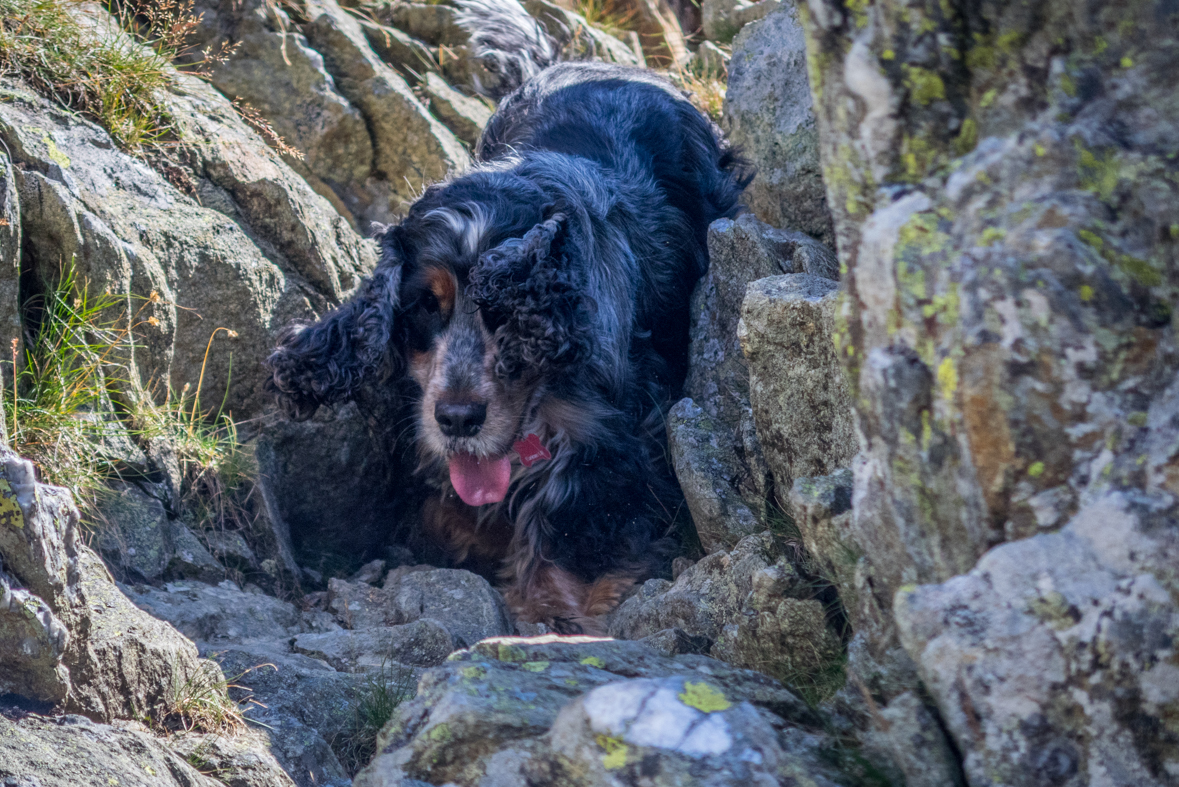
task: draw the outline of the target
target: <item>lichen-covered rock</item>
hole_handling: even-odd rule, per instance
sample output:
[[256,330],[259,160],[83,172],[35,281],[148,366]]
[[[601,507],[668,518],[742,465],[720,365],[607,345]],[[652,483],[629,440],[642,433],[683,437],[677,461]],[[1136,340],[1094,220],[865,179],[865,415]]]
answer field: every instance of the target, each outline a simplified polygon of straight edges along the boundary
[[676,475],[692,517],[696,532],[707,554],[733,547],[744,537],[759,532],[763,525],[742,499],[740,492],[743,478],[734,475],[743,468],[733,447],[724,441],[725,431],[719,429],[691,399],[684,399],[672,407],[667,416],[668,445]]
[[750,368],[750,399],[759,441],[784,502],[794,478],[827,474],[849,463],[858,448],[854,432],[850,397],[832,340],[837,283],[804,273],[768,277],[751,283],[742,305],[738,336]]
[[833,785],[838,777],[817,755],[833,743],[817,730],[819,720],[802,702],[772,679],[700,656],[664,657],[638,643],[550,636],[531,639],[487,640],[423,675],[417,697],[403,705],[379,736],[377,757],[356,777],[356,787],[399,786],[411,778],[434,784],[543,784],[563,787],[598,784],[707,785],[732,784],[734,779],[770,786],[790,777],[798,784]]
[[[772,475],[760,447],[749,402],[749,369],[736,334],[741,305],[749,282],[772,275],[803,272],[821,276],[835,276],[837,267],[833,253],[804,233],[774,229],[746,213],[735,220],[721,219],[711,224],[708,234],[710,268],[694,289],[692,299],[688,374],[684,389],[710,422],[708,444],[716,446],[708,463],[715,468],[688,485],[705,492],[705,487],[722,485],[731,489],[764,529],[773,484]],[[709,532],[710,525],[697,523],[697,527]]]
[[[1148,412],[1179,369],[1171,316],[1177,304],[1179,193],[1168,151],[1175,151],[1179,116],[1173,76],[1179,63],[1172,32],[1179,10],[1166,4],[1116,5],[1038,0],[1026,6],[883,2],[853,6],[816,0],[803,7],[826,181],[848,287],[838,333],[841,357],[849,370],[865,453],[856,468],[854,530],[872,564],[870,580],[885,603],[905,583],[939,583],[966,571],[995,544],[1058,529],[1074,514],[1083,490],[1117,466],[1133,466]],[[1141,488],[1140,471],[1128,470],[1118,483]]]
[[666,678],[636,678],[596,687],[562,709],[551,730],[551,745],[561,764],[555,770],[560,783],[582,784],[667,785],[691,784],[718,787],[742,783],[767,786],[793,783],[813,787],[835,787],[839,777],[817,754],[823,739],[815,735],[798,734],[789,750],[781,742],[773,717],[748,702],[737,701],[714,682],[678,676]]
[[338,670],[346,672],[362,672],[387,669],[390,662],[421,667],[435,666],[443,662],[455,649],[453,638],[447,628],[440,622],[427,618],[422,618],[410,623],[394,626],[373,626],[351,630],[301,634],[293,639],[292,650],[327,662]]
[[[155,715],[168,704],[171,687],[183,684],[198,668],[196,647],[170,626],[137,609],[117,588],[98,556],[81,542],[78,530],[79,514],[66,490],[36,483],[34,467],[7,448],[0,448],[0,552],[4,573],[45,606],[29,600],[24,609],[38,616],[50,646],[61,649],[60,668],[48,666],[43,655],[38,673],[43,680],[28,685],[45,699],[57,699],[68,673],[68,695],[63,699],[65,709],[105,721]],[[68,634],[64,641],[53,617]],[[7,668],[22,669],[17,662]]]
[[390,572],[382,588],[335,579],[329,582],[328,607],[346,628],[356,630],[384,626],[396,626],[426,618],[441,623],[450,632],[456,647],[468,647],[485,638],[510,634],[512,630],[502,597],[483,578],[464,570],[434,568],[419,566],[398,568]]
[[719,219],[711,225],[708,233],[709,269],[694,291],[691,304],[690,367],[684,390],[710,415],[732,430],[737,432],[744,411],[748,408],[748,366],[736,334],[741,306],[750,282],[775,275],[801,273],[832,279],[838,279],[838,264],[832,251],[803,233],[773,228],[747,213],[735,219]]
[[[821,172],[818,134],[806,70],[806,44],[795,3],[764,0],[741,10],[769,15],[744,27],[733,42],[722,121],[730,139],[756,167],[756,175],[742,199],[758,218],[776,227],[804,232],[834,248],[834,233]],[[731,3],[710,1],[703,5],[707,21],[710,8]]]
[[82,716],[68,715],[53,719],[29,715],[14,721],[0,713],[0,784],[16,787],[109,787],[116,784],[128,787],[224,787],[223,783],[203,774],[168,747],[164,741],[138,729],[97,724]]
[[1179,629],[1175,567],[1179,562],[1179,527],[1160,505],[1166,498],[1111,491],[1087,502],[1062,530],[998,547],[986,554],[972,571],[942,584],[903,589],[897,596],[896,614],[902,642],[913,658],[963,756],[970,784],[1044,785],[1170,785],[1179,766],[1179,744],[1171,721],[1179,702],[1179,671],[1176,654]]
[[828,621],[824,604],[815,598],[816,586],[780,555],[781,550],[769,532],[743,538],[730,552],[720,551],[710,554],[682,572],[674,583],[661,579],[648,580],[609,617],[609,633],[623,639],[669,638],[665,630],[678,629],[689,641],[667,643],[672,649],[689,648],[738,666],[754,669],[789,680],[806,679],[833,669],[842,654],[842,642]]

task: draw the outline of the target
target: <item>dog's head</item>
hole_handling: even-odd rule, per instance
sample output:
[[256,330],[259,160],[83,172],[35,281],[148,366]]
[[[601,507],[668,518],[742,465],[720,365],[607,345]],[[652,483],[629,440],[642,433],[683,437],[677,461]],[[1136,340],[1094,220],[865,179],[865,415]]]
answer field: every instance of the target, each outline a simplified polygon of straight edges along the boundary
[[428,191],[401,223],[388,229],[382,239],[382,263],[353,299],[318,323],[288,330],[267,363],[272,371],[270,386],[290,417],[309,418],[319,405],[351,399],[360,385],[407,374],[421,388],[417,442],[424,459],[447,463],[456,492],[472,506],[502,501],[510,482],[512,447],[543,419],[544,392],[558,391],[567,384],[570,369],[591,354],[594,333],[588,321],[591,305],[568,257],[575,253],[568,214],[534,194],[479,201],[459,200],[452,187]]

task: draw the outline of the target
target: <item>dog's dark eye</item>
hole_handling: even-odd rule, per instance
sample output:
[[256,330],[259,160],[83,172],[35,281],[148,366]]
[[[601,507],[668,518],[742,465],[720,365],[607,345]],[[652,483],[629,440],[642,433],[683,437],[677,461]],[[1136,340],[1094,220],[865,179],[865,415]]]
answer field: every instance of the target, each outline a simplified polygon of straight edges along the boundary
[[437,314],[440,310],[440,304],[436,296],[431,292],[425,292],[420,300],[420,306],[427,314]]

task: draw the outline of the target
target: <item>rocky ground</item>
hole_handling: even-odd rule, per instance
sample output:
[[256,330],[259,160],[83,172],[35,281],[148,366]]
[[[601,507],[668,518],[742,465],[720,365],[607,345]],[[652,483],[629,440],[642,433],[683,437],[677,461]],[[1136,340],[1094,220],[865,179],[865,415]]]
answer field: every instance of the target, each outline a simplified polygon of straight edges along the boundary
[[[416,538],[408,461],[390,447],[389,402],[368,398],[301,424],[286,423],[268,407],[260,364],[281,327],[336,305],[376,262],[370,223],[387,221],[426,184],[462,169],[493,106],[471,90],[485,74],[450,3],[197,0],[193,44],[231,51],[202,78],[177,73],[163,101],[184,144],[147,158],[122,151],[105,130],[9,74],[0,75],[0,339],[30,346],[44,316],[22,305],[60,280],[63,260],[135,337],[104,356],[102,405],[74,415],[102,424],[103,494],[74,500],[8,447],[0,456],[0,784],[10,787],[85,785],[775,785],[1179,785],[1179,516],[1179,359],[1171,320],[1179,285],[1179,103],[1170,77],[1179,67],[1174,4],[867,4],[641,0],[608,6],[625,24],[606,24],[598,8],[527,0],[523,7],[560,41],[564,56],[665,68],[705,107],[720,75],[728,81],[719,123],[758,168],[741,217],[709,228],[710,269],[693,294],[690,379],[668,417],[668,444],[699,544],[666,577],[649,580],[604,621],[613,639],[561,638],[513,619],[486,578],[442,565]],[[232,445],[197,463],[183,434],[139,429],[135,398],[146,390],[188,401],[221,397],[237,425]],[[103,36],[126,36],[103,8],[81,4],[74,11]],[[285,156],[257,132],[260,117],[304,157]],[[26,433],[8,410],[0,425],[6,443]]]

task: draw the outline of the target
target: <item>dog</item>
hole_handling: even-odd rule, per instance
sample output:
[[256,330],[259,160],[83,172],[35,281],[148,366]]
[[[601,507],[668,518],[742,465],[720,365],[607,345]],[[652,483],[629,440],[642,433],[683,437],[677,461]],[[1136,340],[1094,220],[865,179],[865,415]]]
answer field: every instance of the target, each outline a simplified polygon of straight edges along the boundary
[[706,234],[710,222],[737,214],[739,195],[751,176],[717,128],[668,82],[649,72],[604,63],[555,63],[558,46],[513,0],[467,0],[462,4],[485,94],[503,98],[479,141],[472,170],[426,189],[400,222],[382,231],[380,264],[346,303],[316,323],[285,330],[269,360],[269,385],[288,417],[305,420],[319,407],[353,399],[362,385],[411,382],[419,473],[436,480],[443,491],[424,505],[425,528],[448,546],[456,565],[468,559],[498,565],[509,606],[518,619],[544,623],[560,633],[600,633],[599,617],[614,608],[631,587],[659,570],[669,556],[668,523],[683,500],[666,455],[664,415],[686,376],[690,295],[708,265]]

